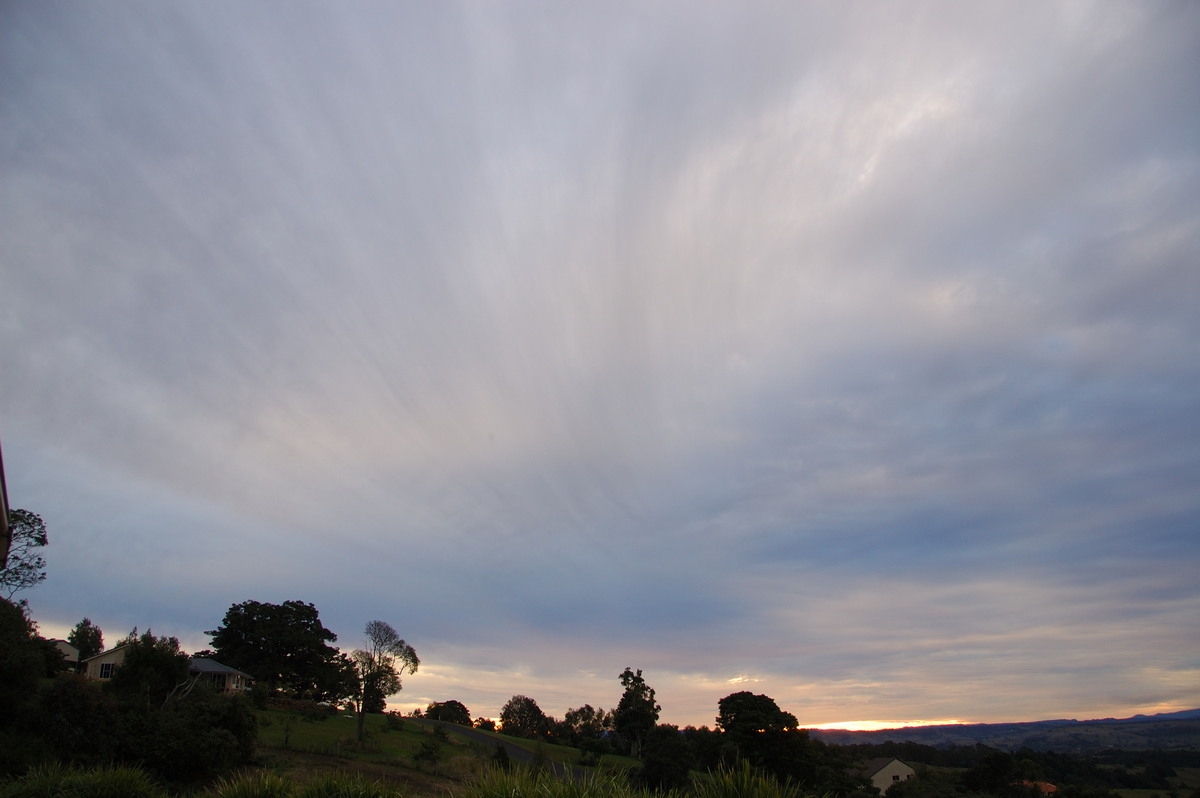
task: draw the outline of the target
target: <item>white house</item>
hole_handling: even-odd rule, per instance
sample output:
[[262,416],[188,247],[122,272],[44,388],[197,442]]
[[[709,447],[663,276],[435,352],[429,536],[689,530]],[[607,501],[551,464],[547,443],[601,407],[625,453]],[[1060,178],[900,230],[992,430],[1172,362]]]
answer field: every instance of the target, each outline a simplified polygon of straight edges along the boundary
[[63,656],[64,661],[73,672],[79,664],[79,649],[65,640],[57,639],[52,639],[48,641],[53,643],[57,649]]
[[[230,693],[246,691],[253,685],[253,679],[249,675],[211,659],[194,657],[189,659],[189,673],[201,683],[211,685],[220,692]],[[127,646],[122,645],[84,660],[84,675],[89,679],[103,681],[111,680],[114,669],[123,662]]]
[[863,769],[875,787],[883,794],[894,784],[912,778],[915,774],[915,769],[898,759],[885,757],[870,760],[864,765]]

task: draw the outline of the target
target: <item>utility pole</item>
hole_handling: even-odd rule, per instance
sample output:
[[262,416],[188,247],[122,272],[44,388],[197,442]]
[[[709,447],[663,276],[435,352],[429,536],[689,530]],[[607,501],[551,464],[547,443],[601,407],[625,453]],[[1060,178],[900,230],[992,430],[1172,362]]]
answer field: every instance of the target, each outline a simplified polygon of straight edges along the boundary
[[3,467],[2,449],[0,449],[0,569],[7,568],[7,558],[11,542],[11,534],[8,517],[9,507]]

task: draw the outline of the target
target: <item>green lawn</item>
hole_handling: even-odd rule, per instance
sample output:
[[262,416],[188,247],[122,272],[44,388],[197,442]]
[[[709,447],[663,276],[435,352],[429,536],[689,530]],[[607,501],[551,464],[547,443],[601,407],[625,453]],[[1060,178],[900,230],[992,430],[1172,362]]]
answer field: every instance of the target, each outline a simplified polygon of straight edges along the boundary
[[[256,711],[259,722],[257,743],[260,751],[312,754],[381,766],[416,768],[457,779],[477,772],[493,755],[495,745],[484,745],[455,735],[452,726],[441,744],[437,764],[419,763],[413,758],[430,739],[430,731],[415,721],[403,718],[398,723],[382,715],[369,715],[366,720],[366,735],[362,745],[356,741],[356,718],[344,712],[327,716],[302,715],[288,710],[268,709]],[[493,732],[484,732],[488,737],[513,744],[555,763],[577,765],[581,753],[578,749],[507,736]],[[629,757],[605,755],[600,762],[599,770],[610,771],[625,770],[639,766],[639,761]]]

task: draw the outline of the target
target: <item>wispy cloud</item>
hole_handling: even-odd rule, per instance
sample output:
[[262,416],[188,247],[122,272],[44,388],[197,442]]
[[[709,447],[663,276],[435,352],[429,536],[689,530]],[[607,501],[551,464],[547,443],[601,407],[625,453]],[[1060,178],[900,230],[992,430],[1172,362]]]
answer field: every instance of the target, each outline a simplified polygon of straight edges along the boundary
[[457,698],[484,715],[521,691],[550,709],[615,703],[621,668],[643,667],[672,721],[711,723],[717,700],[744,682],[812,722],[927,717],[1014,719],[1195,704],[1196,647],[1183,632],[1195,615],[1198,347],[1200,192],[1197,12],[1190,6],[989,5],[859,6],[402,7],[184,3],[104,9],[9,7],[0,26],[0,113],[5,123],[0,186],[0,421],[14,502],[41,511],[51,524],[51,579],[30,599],[45,624],[70,624],[86,613],[118,634],[135,624],[180,634],[197,647],[230,604],[247,599],[313,601],[348,646],[365,620],[382,616],[402,631],[427,663],[402,700]]

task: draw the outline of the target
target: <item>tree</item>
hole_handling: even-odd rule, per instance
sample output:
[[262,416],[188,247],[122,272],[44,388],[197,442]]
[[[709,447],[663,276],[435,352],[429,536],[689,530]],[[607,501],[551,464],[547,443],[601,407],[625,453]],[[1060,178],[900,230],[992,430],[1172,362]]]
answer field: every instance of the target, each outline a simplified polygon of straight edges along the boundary
[[794,729],[799,725],[795,716],[780,709],[774,700],[765,695],[756,695],[746,691],[741,691],[722,698],[718,703],[719,712],[716,722],[717,726],[736,743],[749,739],[753,735],[764,732]]
[[695,765],[693,754],[677,726],[665,724],[654,727],[646,738],[643,754],[643,764],[637,778],[646,786],[656,791],[682,790],[688,786],[691,768]]
[[806,790],[818,793],[827,792],[842,794],[851,788],[843,789],[844,784],[856,784],[854,778],[848,779],[841,774],[849,766],[836,761],[836,757],[821,742],[809,740],[807,732],[799,729],[795,716],[780,709],[774,700],[767,696],[743,691],[725,697],[718,702],[717,726],[723,731],[726,740],[739,756],[754,767],[765,771],[780,779],[791,779],[805,786]]
[[357,716],[357,739],[361,742],[364,737],[366,713],[379,701],[402,690],[402,676],[406,673],[416,673],[420,664],[414,648],[401,638],[393,627],[378,619],[367,623],[364,630],[366,642],[365,648],[354,651],[351,656],[357,678],[356,710]]
[[35,623],[28,617],[25,606],[0,598],[0,730],[11,724],[18,715],[18,710],[36,690],[39,678],[44,675],[45,661]]
[[467,707],[457,700],[451,700],[444,702],[434,702],[428,705],[424,717],[470,727],[472,723],[471,715]]
[[545,732],[547,724],[547,718],[534,699],[521,695],[513,695],[501,710],[500,721],[502,732],[507,735],[522,737],[535,737]]
[[222,663],[245,671],[271,692],[280,691],[299,699],[336,701],[349,696],[345,674],[345,661],[336,649],[327,644],[337,640],[337,635],[321,624],[318,610],[310,603],[292,600],[279,605],[254,601],[248,601],[231,606],[218,629],[205,632],[211,636],[215,657]]
[[11,509],[8,514],[10,542],[6,564],[0,571],[0,590],[8,600],[18,591],[34,587],[46,578],[45,561],[37,550],[47,545],[48,539],[45,523],[40,515],[23,509]]
[[568,709],[559,725],[563,731],[556,733],[572,746],[578,747],[585,740],[599,740],[612,726],[612,713],[601,709],[594,708],[589,703],[581,707]]
[[155,637],[150,629],[139,637],[135,630],[120,643],[126,647],[123,660],[113,670],[107,689],[120,700],[129,704],[144,704],[149,707],[160,707],[165,705],[181,691],[188,687],[189,678],[189,656],[181,650],[179,640],[174,637]]
[[661,708],[655,701],[655,691],[645,683],[640,669],[635,672],[627,667],[619,677],[625,690],[613,715],[613,727],[628,746],[630,754],[636,758],[640,755],[642,744],[646,737],[656,725]]
[[67,641],[79,651],[79,662],[103,652],[103,637],[101,629],[92,622],[89,618],[85,617],[74,628],[67,637]]

